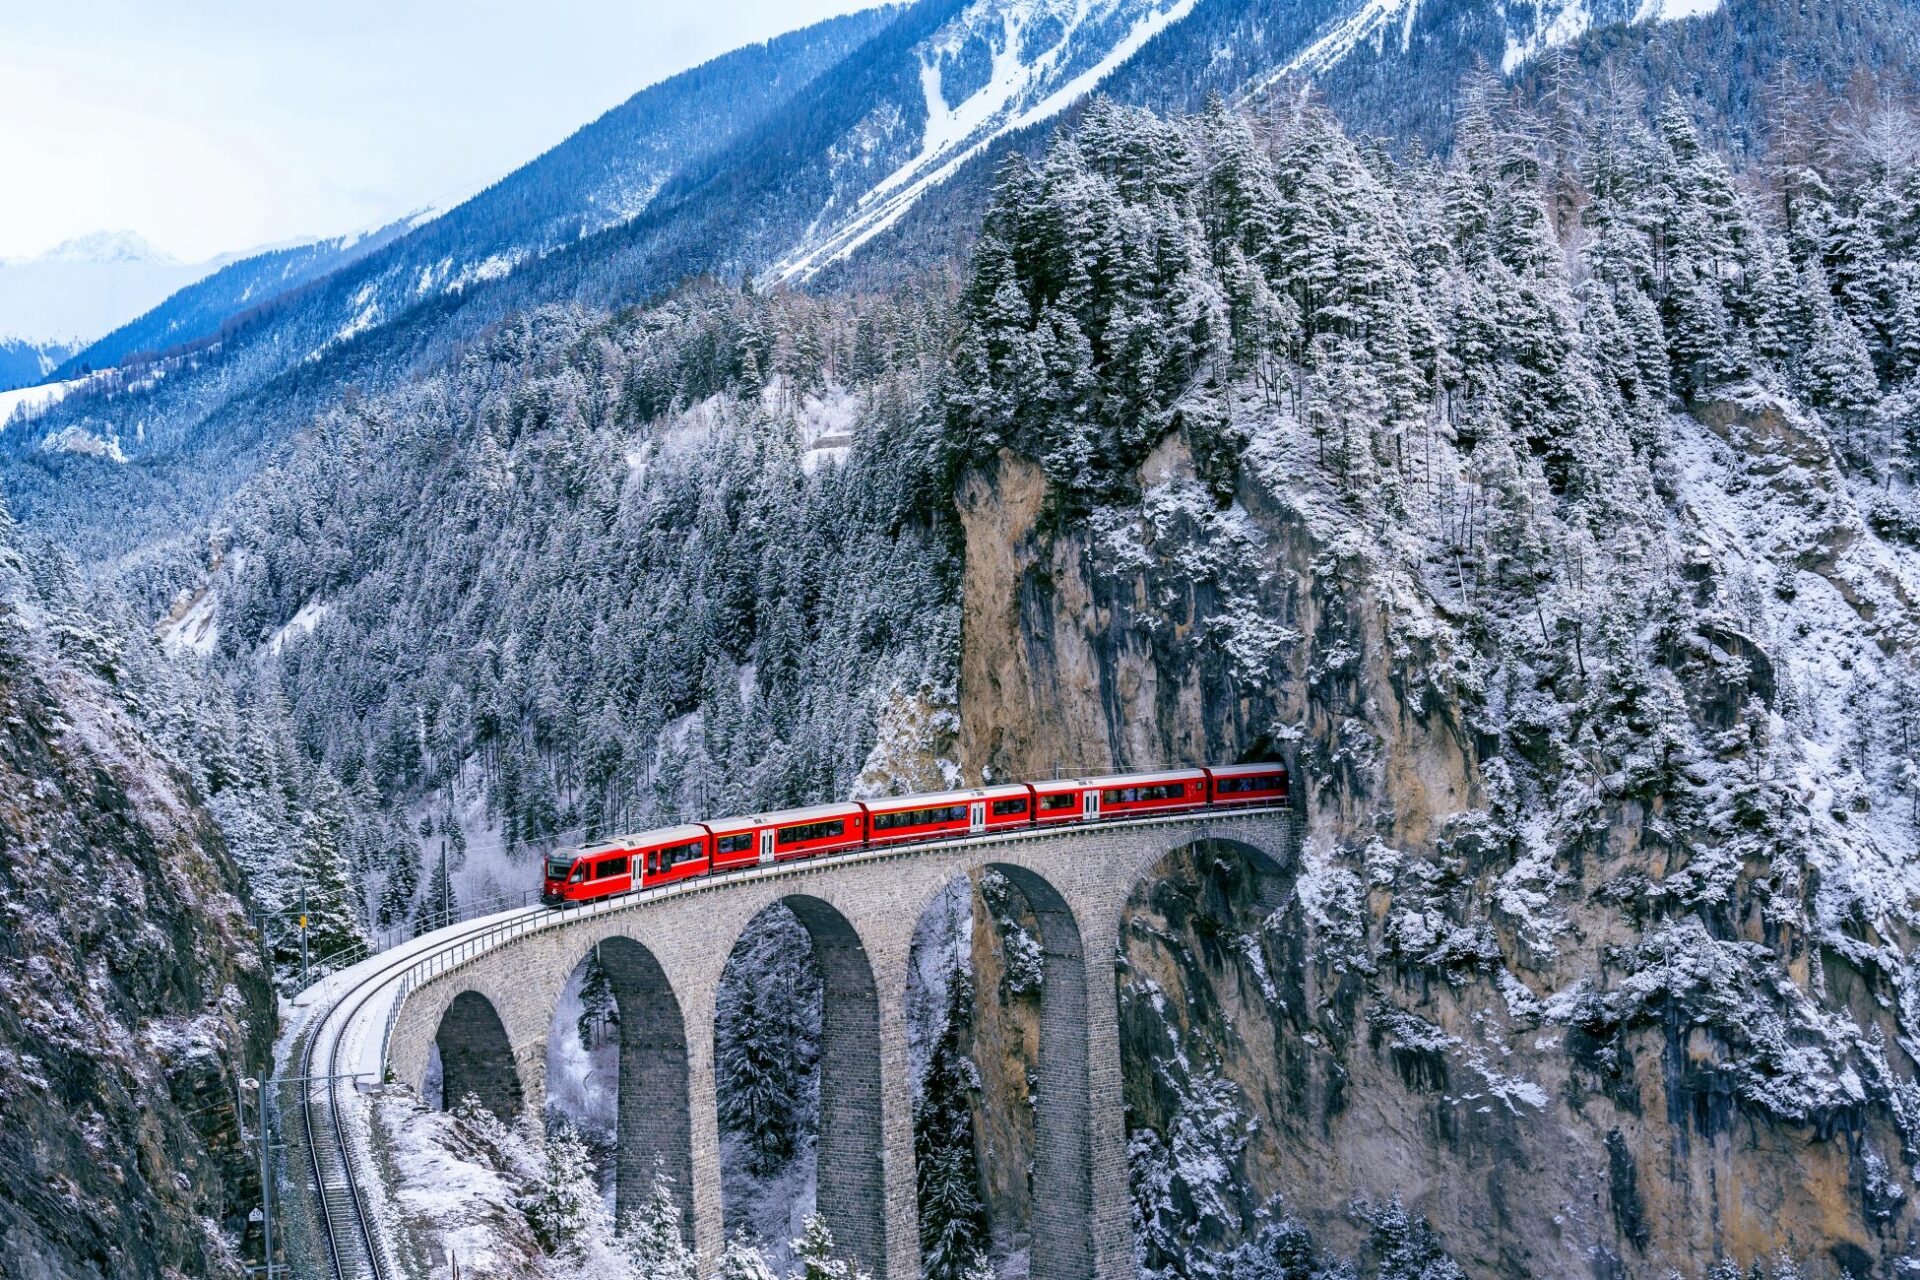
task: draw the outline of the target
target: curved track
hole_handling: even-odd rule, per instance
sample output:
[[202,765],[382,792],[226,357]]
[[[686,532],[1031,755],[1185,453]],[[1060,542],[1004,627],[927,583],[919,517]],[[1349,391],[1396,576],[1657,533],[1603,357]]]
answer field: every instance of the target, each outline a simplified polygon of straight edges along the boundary
[[[347,1030],[367,1005],[397,975],[426,957],[458,946],[503,924],[502,919],[491,916],[485,924],[448,929],[430,948],[401,948],[401,954],[363,975],[334,999],[315,1019],[298,1056],[301,1121],[306,1147],[306,1164],[316,1199],[316,1220],[324,1262],[333,1280],[385,1280],[389,1273],[365,1201],[353,1154],[340,1121],[340,1086],[342,1079],[342,1045]],[[509,918],[544,916],[543,909],[530,908]]]

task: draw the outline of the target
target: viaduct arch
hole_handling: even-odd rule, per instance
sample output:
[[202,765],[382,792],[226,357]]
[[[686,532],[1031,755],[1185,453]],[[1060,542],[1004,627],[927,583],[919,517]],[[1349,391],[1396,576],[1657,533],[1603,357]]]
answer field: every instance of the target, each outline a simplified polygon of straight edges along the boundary
[[613,979],[621,1016],[618,1189],[621,1211],[647,1188],[656,1155],[674,1177],[691,1243],[710,1260],[724,1246],[713,1030],[722,971],[735,943],[756,915],[777,901],[790,907],[811,936],[826,988],[823,1032],[819,1209],[846,1254],[878,1280],[916,1280],[920,1272],[905,1006],[913,931],[921,912],[955,876],[993,867],[1021,889],[1040,924],[1043,966],[1033,1280],[1129,1280],[1134,1274],[1114,966],[1121,915],[1134,884],[1174,852],[1207,841],[1236,845],[1266,868],[1289,872],[1295,860],[1295,830],[1287,811],[1186,815],[1098,827],[1006,834],[780,865],[554,915],[550,924],[504,941],[409,991],[393,1015],[386,1057],[395,1079],[423,1090],[432,1048],[439,1047],[444,1074],[501,1114],[536,1129],[544,1113],[547,1039],[565,984],[579,962],[596,946]]

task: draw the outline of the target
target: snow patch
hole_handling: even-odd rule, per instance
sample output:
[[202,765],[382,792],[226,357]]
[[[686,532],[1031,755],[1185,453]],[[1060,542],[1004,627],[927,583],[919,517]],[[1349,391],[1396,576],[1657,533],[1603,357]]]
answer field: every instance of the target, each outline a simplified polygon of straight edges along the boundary
[[296,614],[270,637],[266,647],[271,654],[278,656],[287,642],[308,636],[331,611],[331,606],[314,597],[304,604]]
[[91,375],[82,378],[0,392],[0,431],[4,431],[15,419],[24,422],[44,411],[100,375]]
[[191,656],[201,658],[209,657],[216,649],[219,637],[217,592],[211,587],[204,587],[192,592],[183,592],[170,613],[156,628],[156,636],[165,652],[174,657]]

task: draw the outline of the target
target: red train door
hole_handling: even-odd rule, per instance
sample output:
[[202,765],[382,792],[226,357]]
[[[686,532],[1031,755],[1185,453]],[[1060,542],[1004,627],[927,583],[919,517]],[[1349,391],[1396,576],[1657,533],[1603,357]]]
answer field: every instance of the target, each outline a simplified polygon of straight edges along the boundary
[[760,840],[759,863],[763,865],[771,865],[775,860],[774,846],[775,838],[774,829],[768,828],[761,831]]
[[1087,821],[1096,821],[1099,817],[1099,793],[1097,789],[1090,788],[1083,793],[1083,819]]
[[976,835],[984,833],[986,826],[986,804],[983,800],[970,804],[970,833]]

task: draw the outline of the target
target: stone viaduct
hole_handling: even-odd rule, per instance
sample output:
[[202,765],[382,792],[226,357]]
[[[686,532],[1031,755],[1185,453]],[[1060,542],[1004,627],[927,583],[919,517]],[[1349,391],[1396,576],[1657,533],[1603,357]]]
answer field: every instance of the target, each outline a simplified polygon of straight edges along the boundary
[[906,1014],[910,941],[923,911],[954,877],[992,866],[1020,888],[1039,921],[1044,956],[1036,1127],[1032,1276],[1037,1280],[1131,1280],[1133,1261],[1114,964],[1122,909],[1135,884],[1168,855],[1204,841],[1236,846],[1273,870],[1294,870],[1294,829],[1288,812],[1206,813],[1126,823],[1000,835],[778,865],[645,897],[601,913],[553,916],[554,925],[517,937],[409,991],[393,1019],[387,1058],[395,1079],[422,1090],[437,1044],[447,1100],[472,1093],[498,1113],[535,1125],[543,1112],[549,1033],[568,977],[596,946],[613,979],[620,1025],[617,1196],[619,1214],[645,1194],[658,1156],[681,1193],[686,1235],[709,1260],[724,1245],[713,1030],[721,973],[737,940],[761,909],[784,902],[809,931],[824,981],[817,1207],[843,1251],[878,1280],[916,1280],[920,1273]]

